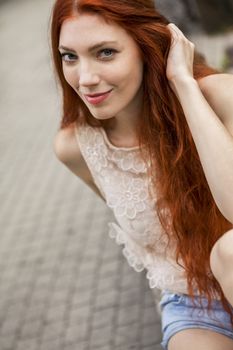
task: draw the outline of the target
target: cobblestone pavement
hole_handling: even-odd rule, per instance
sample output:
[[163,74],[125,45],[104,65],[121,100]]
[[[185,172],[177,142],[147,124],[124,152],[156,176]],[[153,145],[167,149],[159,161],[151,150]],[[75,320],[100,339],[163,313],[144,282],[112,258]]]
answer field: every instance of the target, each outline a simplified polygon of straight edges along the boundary
[[[136,273],[127,264],[119,248],[108,236],[107,222],[113,217],[102,201],[58,162],[55,158],[52,147],[52,141],[59,123],[59,109],[58,92],[53,80],[48,47],[48,22],[52,0],[10,0],[0,2],[1,78],[0,92],[1,100],[1,127],[0,132],[1,172],[0,194],[1,198],[0,237],[0,350],[88,350],[92,349],[111,350],[160,350],[160,320],[156,310],[155,303],[144,273]],[[212,42],[208,54],[216,56],[216,45],[222,49],[225,44],[225,39],[221,38]],[[206,50],[209,42],[207,38],[202,39]]]

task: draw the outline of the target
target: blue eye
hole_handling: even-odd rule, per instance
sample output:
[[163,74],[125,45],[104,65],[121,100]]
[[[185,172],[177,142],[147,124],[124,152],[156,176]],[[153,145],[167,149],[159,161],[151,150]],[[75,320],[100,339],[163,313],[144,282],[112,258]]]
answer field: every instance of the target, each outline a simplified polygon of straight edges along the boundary
[[71,53],[62,53],[61,56],[63,61],[68,62],[73,62],[77,59],[76,55],[75,55]]
[[101,50],[99,53],[99,57],[102,58],[112,58],[113,56],[117,51],[115,49],[108,48]]

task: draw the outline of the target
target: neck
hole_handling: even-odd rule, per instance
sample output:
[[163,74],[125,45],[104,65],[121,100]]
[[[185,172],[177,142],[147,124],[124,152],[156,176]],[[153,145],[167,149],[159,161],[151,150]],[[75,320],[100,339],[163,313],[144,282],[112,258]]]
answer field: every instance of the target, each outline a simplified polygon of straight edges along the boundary
[[128,105],[128,107],[111,119],[111,121],[107,127],[107,130],[121,138],[133,137],[134,135],[136,138],[138,122],[140,118],[142,110],[143,93],[141,88],[138,92],[134,100],[131,104]]

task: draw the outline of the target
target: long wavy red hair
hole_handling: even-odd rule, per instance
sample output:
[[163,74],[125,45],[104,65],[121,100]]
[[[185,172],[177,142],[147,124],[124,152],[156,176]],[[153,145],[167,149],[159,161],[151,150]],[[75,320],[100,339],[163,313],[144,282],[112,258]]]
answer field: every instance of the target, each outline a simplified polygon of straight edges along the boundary
[[[56,72],[62,88],[63,98],[63,115],[60,128],[64,128],[77,121],[84,121],[93,126],[107,126],[108,121],[99,121],[94,118],[77,94],[68,84],[63,75],[61,58],[58,50],[60,30],[63,21],[73,16],[87,12],[100,15],[109,23],[117,24],[126,30],[136,42],[144,60],[144,77],[143,81],[144,99],[142,114],[138,128],[138,136],[139,144],[147,147],[141,147],[142,157],[151,165],[149,171],[152,181],[151,195],[156,194],[156,212],[165,231],[169,238],[174,237],[177,243],[176,258],[178,263],[184,266],[187,277],[189,294],[193,296],[197,288],[201,294],[206,294],[209,301],[209,307],[213,295],[219,295],[224,307],[233,321],[233,316],[219,284],[211,272],[210,267],[210,253],[213,246],[220,236],[233,226],[221,213],[216,205],[207,183],[193,139],[180,103],[170,87],[166,75],[166,64],[171,42],[171,35],[167,28],[168,20],[155,9],[153,0],[57,0],[53,8],[51,32],[53,58]],[[195,80],[217,72],[205,64],[203,57],[196,52],[194,60],[194,74]],[[171,215],[167,215],[168,210]]]

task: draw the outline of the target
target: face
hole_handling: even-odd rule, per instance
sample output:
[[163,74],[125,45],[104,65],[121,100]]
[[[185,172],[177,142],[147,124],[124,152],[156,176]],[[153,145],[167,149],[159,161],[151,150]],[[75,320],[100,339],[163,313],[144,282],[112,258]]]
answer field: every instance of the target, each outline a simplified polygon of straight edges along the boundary
[[82,14],[77,17],[69,19],[63,22],[61,29],[59,45],[59,49],[62,59],[63,71],[65,78],[68,83],[76,92],[87,106],[93,116],[97,119],[103,120],[122,115],[129,116],[135,113],[138,114],[142,103],[142,93],[143,63],[137,45],[128,33],[123,29],[116,25],[106,23],[102,18],[97,15],[91,14]]

